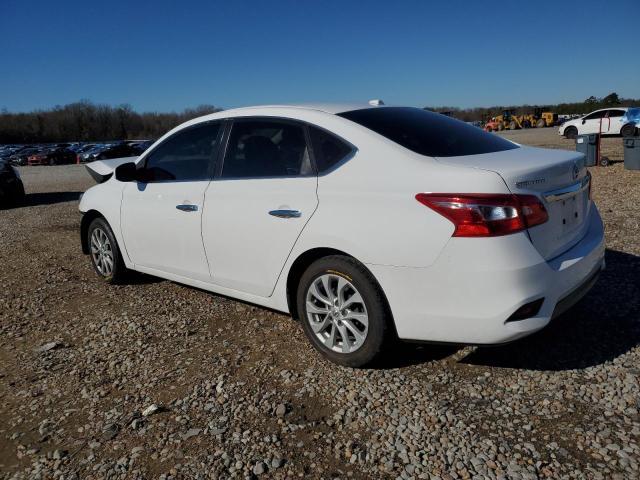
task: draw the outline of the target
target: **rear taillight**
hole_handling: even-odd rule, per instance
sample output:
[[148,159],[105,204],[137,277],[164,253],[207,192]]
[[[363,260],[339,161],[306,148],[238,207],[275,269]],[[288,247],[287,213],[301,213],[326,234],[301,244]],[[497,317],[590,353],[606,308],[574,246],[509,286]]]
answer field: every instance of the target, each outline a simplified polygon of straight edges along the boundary
[[454,237],[479,237],[498,236],[512,234],[543,223],[548,220],[548,215],[544,206],[537,196],[529,195],[495,194],[461,194],[439,193],[418,193],[415,198],[420,202],[450,220],[455,226]]

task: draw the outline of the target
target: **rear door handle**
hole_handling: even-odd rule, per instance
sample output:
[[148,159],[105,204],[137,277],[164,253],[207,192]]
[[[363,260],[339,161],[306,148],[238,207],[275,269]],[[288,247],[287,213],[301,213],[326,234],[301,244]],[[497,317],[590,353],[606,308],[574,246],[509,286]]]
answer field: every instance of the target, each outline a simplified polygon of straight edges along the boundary
[[197,205],[189,204],[181,204],[176,206],[176,209],[186,212],[194,212],[198,210],[198,206]]
[[280,218],[297,218],[301,217],[301,212],[297,210],[292,210],[283,209],[279,210],[274,210],[267,212],[271,215]]

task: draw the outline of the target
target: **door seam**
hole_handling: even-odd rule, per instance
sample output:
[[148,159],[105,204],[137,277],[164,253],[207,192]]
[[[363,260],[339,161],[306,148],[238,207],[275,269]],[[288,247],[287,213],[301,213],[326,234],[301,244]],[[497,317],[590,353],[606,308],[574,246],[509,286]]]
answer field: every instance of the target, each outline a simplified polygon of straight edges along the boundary
[[319,207],[319,196],[318,192],[319,188],[319,183],[318,176],[316,176],[316,185],[315,189],[316,201],[316,205],[313,211],[303,226],[295,240],[283,264],[271,291],[269,295],[265,298],[271,298],[273,295],[279,282],[285,267],[286,266],[293,251],[300,237],[306,228],[309,222]]

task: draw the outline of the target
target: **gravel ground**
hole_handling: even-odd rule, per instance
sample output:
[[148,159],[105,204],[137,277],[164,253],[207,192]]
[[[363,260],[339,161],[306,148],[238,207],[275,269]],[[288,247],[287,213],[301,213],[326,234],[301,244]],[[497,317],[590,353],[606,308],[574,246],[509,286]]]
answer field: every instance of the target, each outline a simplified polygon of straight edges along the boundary
[[[640,173],[625,171],[619,162],[607,168],[593,168],[595,196],[607,225],[607,268],[592,293],[566,315],[536,335],[507,346],[488,348],[401,345],[378,368],[357,371],[325,363],[310,347],[297,323],[287,316],[148,276],[136,276],[129,285],[113,287],[101,283],[79,249],[77,198],[92,182],[81,166],[23,168],[22,172],[28,194],[28,206],[0,212],[0,474],[4,478],[422,478],[462,479],[473,478],[640,478],[640,347],[640,245],[639,228]],[[557,137],[555,128],[506,133],[520,143],[572,149],[572,143]],[[606,139],[604,149],[612,160],[622,159],[621,139]]]

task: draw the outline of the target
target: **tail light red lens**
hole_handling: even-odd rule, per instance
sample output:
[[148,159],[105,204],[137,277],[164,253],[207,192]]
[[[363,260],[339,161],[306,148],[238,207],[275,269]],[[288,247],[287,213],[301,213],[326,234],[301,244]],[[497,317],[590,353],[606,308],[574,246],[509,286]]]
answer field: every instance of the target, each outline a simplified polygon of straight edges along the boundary
[[548,220],[548,215],[544,206],[538,197],[530,195],[494,194],[460,194],[438,193],[418,193],[415,198],[421,203],[450,220],[455,225],[454,237],[486,237],[512,234],[543,223]]

